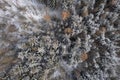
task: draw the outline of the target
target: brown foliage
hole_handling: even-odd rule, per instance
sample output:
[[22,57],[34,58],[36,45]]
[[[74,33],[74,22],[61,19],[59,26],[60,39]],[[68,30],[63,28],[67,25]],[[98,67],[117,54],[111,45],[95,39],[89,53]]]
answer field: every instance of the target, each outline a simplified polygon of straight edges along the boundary
[[8,26],[7,30],[9,31],[7,32],[16,32],[18,30],[15,25],[12,25]]
[[82,53],[80,57],[82,61],[86,61],[88,58],[88,54],[86,53]]
[[70,12],[68,11],[63,11],[62,14],[62,19],[65,20],[69,18],[70,16]]
[[46,14],[44,17],[44,20],[49,22],[51,19],[50,15]]
[[70,34],[74,31],[70,28],[65,28],[64,31],[64,33]]

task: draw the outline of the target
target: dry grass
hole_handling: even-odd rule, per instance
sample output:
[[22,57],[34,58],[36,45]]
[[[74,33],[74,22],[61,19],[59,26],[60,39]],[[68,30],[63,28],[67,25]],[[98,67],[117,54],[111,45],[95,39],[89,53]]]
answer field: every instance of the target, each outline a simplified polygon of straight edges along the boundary
[[[4,71],[7,66],[8,66],[8,64],[6,65],[0,65],[0,72]],[[1,79],[0,78],[0,80],[1,80]]]
[[8,52],[10,50],[7,48],[1,48],[0,51],[0,56]]
[[12,62],[13,61],[13,57],[4,57],[1,61],[0,59],[0,64],[7,64]]

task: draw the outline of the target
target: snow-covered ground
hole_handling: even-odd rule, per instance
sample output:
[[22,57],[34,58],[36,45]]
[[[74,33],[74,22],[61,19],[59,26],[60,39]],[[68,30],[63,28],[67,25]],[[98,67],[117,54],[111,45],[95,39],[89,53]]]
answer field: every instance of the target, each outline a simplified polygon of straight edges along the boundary
[[120,0],[0,0],[0,80],[58,80],[120,80],[120,22]]

